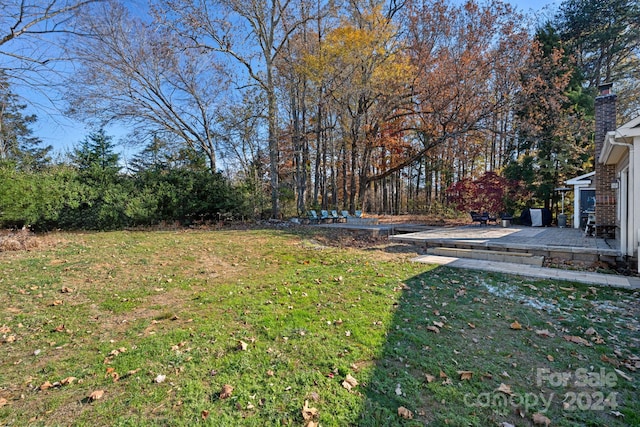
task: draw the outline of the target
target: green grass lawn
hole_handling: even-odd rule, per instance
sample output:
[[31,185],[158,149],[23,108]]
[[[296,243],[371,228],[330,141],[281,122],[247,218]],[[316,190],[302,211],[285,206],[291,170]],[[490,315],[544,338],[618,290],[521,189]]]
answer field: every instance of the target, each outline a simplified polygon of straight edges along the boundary
[[[389,245],[372,246],[302,228],[297,230],[130,232],[57,234],[41,237],[41,246],[28,251],[0,252],[0,425],[162,425],[263,426],[267,425],[378,426],[442,425],[453,426],[532,425],[550,420],[552,426],[640,426],[639,380],[640,294],[563,282],[543,281],[411,263],[412,248]],[[344,381],[355,378],[355,387]],[[303,415],[306,400],[310,409]]]

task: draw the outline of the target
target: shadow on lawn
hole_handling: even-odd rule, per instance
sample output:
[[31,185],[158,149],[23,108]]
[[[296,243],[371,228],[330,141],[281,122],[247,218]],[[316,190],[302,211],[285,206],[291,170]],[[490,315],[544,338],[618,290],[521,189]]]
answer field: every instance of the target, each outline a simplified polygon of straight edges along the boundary
[[[454,344],[442,339],[445,333],[443,329],[437,326],[450,321],[452,317],[447,306],[442,307],[445,297],[441,291],[434,291],[433,286],[440,288],[447,282],[451,272],[439,267],[423,274],[406,280],[391,323],[387,328],[387,338],[367,384],[363,384],[363,392],[366,398],[363,406],[358,425],[367,426],[424,425],[444,425],[469,424],[456,411],[442,394],[430,391],[436,383],[440,385],[450,377],[446,367],[454,363],[445,353],[453,356]],[[446,408],[442,417],[438,415],[443,407]],[[402,410],[398,408],[406,408],[410,413]],[[452,389],[457,392],[455,386],[451,385]]]
[[[429,271],[406,280],[383,346],[368,381],[360,390],[365,397],[358,424],[362,426],[469,426],[510,425],[533,425],[534,414],[538,413],[553,420],[553,425],[628,425],[638,408],[633,397],[637,390],[618,375],[616,386],[597,384],[590,389],[572,389],[568,386],[553,388],[546,379],[539,385],[540,369],[574,375],[581,368],[613,374],[615,367],[602,362],[601,355],[611,353],[614,348],[577,345],[563,340],[564,325],[558,323],[558,313],[535,306],[538,302],[553,301],[559,296],[541,293],[538,287],[556,288],[552,281],[540,282],[487,273],[456,270],[445,267],[436,267]],[[629,402],[626,419],[616,417],[611,407],[567,411],[562,404],[567,402],[567,393],[584,393],[594,405],[602,392],[606,398],[614,390],[621,393],[616,399]],[[588,293],[590,288],[567,285],[575,294]],[[511,387],[512,395],[498,391],[503,383]],[[601,291],[614,301],[616,291]],[[539,335],[535,331],[549,329],[550,336]],[[398,408],[406,408],[411,414],[403,417]],[[585,312],[589,311],[589,304],[585,303]],[[514,290],[517,295],[505,295]],[[522,325],[511,326],[516,321]]]

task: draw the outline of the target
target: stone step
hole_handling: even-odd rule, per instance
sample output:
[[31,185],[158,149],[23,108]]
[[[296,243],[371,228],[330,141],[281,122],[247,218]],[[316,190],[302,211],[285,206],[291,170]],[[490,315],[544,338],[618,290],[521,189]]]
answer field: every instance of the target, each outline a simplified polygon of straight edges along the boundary
[[487,250],[438,247],[427,248],[427,253],[431,255],[436,255],[450,257],[465,258],[501,262],[523,264],[541,267],[544,261],[544,256],[538,256],[528,253],[510,252]]
[[378,218],[366,217],[367,218],[359,217],[348,217],[346,222],[348,223],[346,224],[357,225],[376,225],[380,222]]

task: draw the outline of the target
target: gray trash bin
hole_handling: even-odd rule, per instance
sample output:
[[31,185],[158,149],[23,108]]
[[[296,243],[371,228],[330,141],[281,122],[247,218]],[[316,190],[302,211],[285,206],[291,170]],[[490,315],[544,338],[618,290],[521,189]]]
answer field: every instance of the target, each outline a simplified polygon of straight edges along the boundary
[[509,219],[502,219],[502,226],[503,228],[507,228],[511,226],[511,220]]
[[562,228],[566,228],[567,224],[567,215],[565,214],[559,214],[558,217],[558,227]]

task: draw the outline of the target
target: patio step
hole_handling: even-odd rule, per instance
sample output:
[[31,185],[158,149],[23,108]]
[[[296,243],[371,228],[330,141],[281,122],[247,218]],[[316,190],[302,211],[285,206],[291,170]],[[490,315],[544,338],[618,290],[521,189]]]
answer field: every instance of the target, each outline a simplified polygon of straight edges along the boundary
[[491,261],[512,263],[523,264],[541,267],[544,261],[544,256],[537,256],[529,253],[513,252],[508,252],[489,250],[453,248],[441,247],[432,247],[427,249],[427,254],[460,258],[466,258]]
[[354,225],[376,225],[380,222],[378,218],[368,217],[365,218],[361,217],[351,217],[351,216],[346,219],[347,224]]

